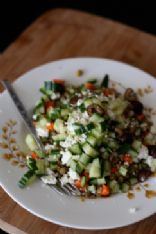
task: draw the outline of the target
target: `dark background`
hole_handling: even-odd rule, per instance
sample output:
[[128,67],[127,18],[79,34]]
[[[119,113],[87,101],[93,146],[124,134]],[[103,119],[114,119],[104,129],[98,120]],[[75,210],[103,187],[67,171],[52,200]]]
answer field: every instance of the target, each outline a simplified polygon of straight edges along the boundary
[[44,0],[23,0],[19,1],[15,0],[0,0],[0,48],[0,52],[4,51],[9,44],[18,37],[18,35],[40,15],[44,13],[48,9],[59,7],[66,7],[78,9],[89,12],[106,17],[116,20],[135,27],[147,32],[151,33],[156,35],[156,9],[154,5],[153,1],[145,1],[145,2],[137,0],[135,1],[107,0]]

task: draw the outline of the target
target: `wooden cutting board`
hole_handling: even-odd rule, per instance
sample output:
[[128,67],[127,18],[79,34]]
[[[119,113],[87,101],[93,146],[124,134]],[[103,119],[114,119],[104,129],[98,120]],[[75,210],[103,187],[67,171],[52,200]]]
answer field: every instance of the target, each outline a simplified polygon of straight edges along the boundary
[[[8,48],[6,50],[0,57],[0,77],[14,81],[18,76],[32,68],[41,64],[58,59],[69,57],[86,56],[92,56],[108,58],[123,61],[138,67],[156,76],[156,37],[150,35],[110,20],[85,13],[68,9],[55,9],[47,12],[26,29],[16,41]],[[120,234],[130,234],[134,233],[141,234],[147,233],[152,234],[156,233],[156,214],[138,223],[125,227],[112,230],[96,231],[85,231],[65,228],[45,221],[29,213],[18,205],[0,188],[0,227],[11,234],[20,234],[24,233],[35,234]]]

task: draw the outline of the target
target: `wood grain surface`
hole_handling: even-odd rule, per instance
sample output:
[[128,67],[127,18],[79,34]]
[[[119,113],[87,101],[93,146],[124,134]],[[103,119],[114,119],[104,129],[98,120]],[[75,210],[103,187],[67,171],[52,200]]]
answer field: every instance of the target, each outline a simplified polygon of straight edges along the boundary
[[[27,30],[23,32],[19,38],[8,48],[4,52],[0,57],[0,75],[1,79],[8,79],[11,81],[15,80],[18,76],[32,68],[41,64],[58,59],[69,57],[90,56],[109,58],[129,63],[142,69],[155,76],[156,76],[156,37],[150,35],[107,19],[95,16],[90,14],[68,9],[56,9],[47,12],[33,23]],[[112,230],[94,231],[88,231],[78,230],[61,227],[52,223],[47,222],[29,213],[18,205],[0,188],[0,227],[11,234],[20,234],[24,233],[35,234],[98,234],[143,234],[145,233],[152,234],[156,233],[156,214],[138,223],[125,227]]]

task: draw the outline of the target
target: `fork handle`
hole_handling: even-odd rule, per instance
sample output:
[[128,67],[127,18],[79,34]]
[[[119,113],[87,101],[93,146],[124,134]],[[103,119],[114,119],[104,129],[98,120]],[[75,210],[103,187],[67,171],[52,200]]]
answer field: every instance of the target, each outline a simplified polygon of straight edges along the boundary
[[10,96],[16,107],[24,122],[26,126],[30,132],[33,136],[39,148],[42,152],[46,152],[45,151],[44,147],[39,137],[37,136],[36,131],[33,125],[32,126],[32,122],[28,115],[26,110],[23,104],[14,90],[11,84],[12,83],[8,83],[10,82],[6,80],[2,80],[0,81],[2,85],[6,88]]

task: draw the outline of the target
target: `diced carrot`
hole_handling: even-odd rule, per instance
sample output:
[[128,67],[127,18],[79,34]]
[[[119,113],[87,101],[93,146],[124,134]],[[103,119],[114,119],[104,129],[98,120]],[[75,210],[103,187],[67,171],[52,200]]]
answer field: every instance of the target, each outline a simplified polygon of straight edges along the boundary
[[64,85],[65,81],[60,79],[54,79],[53,82],[59,84]]
[[143,113],[139,115],[137,115],[137,119],[140,121],[143,121],[145,119],[145,115]]
[[90,90],[93,91],[96,89],[95,85],[91,83],[87,82],[86,84],[85,82],[85,88]]
[[115,174],[117,172],[117,168],[116,167],[112,167],[111,169],[111,173]]
[[131,164],[132,163],[132,159],[131,155],[127,154],[126,153],[123,157],[123,161],[129,163],[127,164]]
[[108,185],[103,185],[102,184],[101,189],[100,195],[103,196],[109,196],[110,194],[110,189]]
[[104,95],[108,97],[108,96],[113,94],[113,89],[108,88],[104,88],[103,93]]
[[47,112],[47,109],[51,107],[55,107],[55,103],[56,102],[52,101],[48,100],[50,101],[45,102],[45,108]]
[[83,188],[81,185],[81,181],[82,180],[78,179],[74,181],[74,185],[82,192],[86,191],[85,190],[86,184]]
[[74,181],[74,185],[79,189],[81,188],[81,181],[82,180],[78,179]]
[[32,152],[31,155],[32,159],[34,159],[34,160],[38,159],[38,154],[37,156],[36,152]]
[[48,123],[47,122],[46,126],[49,131],[53,131],[54,129],[54,123],[52,122]]

